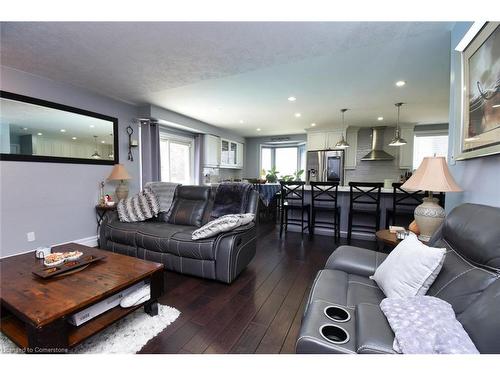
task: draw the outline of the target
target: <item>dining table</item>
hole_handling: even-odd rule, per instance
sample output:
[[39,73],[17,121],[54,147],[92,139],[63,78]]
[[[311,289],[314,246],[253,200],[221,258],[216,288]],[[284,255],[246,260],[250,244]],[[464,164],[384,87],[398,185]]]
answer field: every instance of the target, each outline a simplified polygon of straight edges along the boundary
[[276,197],[276,195],[280,192],[281,188],[280,184],[278,183],[266,183],[264,184],[259,184],[258,187],[258,191],[260,195],[262,201],[265,206],[268,207],[273,201]]

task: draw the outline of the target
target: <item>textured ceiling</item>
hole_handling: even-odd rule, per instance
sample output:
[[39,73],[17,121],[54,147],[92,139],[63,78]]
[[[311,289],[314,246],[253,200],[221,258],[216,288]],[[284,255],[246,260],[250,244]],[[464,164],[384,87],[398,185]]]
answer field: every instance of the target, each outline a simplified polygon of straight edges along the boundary
[[[320,127],[338,126],[339,108],[346,107],[353,109],[346,115],[350,125],[373,126],[373,119],[380,115],[385,117],[387,125],[395,120],[394,102],[401,100],[409,103],[403,109],[402,121],[418,123],[448,122],[450,23],[283,23],[194,23],[164,22],[160,23],[1,23],[1,64],[82,87],[135,104],[155,104],[239,133],[246,136],[256,135],[256,127],[262,128],[260,135],[303,132],[313,121]],[[398,78],[409,82],[402,90],[395,87],[394,83]],[[292,104],[285,99],[292,94],[299,99]],[[302,116],[299,120],[292,115],[301,111]]]

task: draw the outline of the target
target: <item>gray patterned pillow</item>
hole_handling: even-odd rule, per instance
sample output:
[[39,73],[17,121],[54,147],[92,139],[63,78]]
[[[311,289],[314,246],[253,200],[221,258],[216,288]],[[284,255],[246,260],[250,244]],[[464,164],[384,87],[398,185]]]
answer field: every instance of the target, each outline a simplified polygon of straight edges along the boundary
[[221,217],[211,221],[206,224],[192,233],[192,239],[195,240],[211,237],[216,235],[220,233],[229,231],[238,227],[249,223],[254,220],[255,215],[250,213],[245,214],[232,214],[221,216]]
[[117,211],[120,222],[138,222],[147,220],[157,215],[160,209],[156,196],[150,188],[145,188],[143,191],[129,198],[123,199],[117,204]]

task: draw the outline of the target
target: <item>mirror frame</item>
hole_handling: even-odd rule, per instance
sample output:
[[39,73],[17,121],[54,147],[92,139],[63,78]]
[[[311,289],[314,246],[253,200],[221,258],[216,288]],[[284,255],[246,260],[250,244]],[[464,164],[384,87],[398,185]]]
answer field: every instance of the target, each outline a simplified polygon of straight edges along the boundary
[[0,161],[18,161],[39,162],[60,163],[83,164],[106,165],[113,165],[119,163],[118,130],[118,119],[113,117],[86,110],[40,99],[0,90],[0,98],[4,98],[17,101],[41,106],[55,109],[104,120],[109,121],[113,123],[113,137],[114,159],[112,160],[87,159],[83,158],[63,157],[36,155],[32,155],[10,154],[0,153]]

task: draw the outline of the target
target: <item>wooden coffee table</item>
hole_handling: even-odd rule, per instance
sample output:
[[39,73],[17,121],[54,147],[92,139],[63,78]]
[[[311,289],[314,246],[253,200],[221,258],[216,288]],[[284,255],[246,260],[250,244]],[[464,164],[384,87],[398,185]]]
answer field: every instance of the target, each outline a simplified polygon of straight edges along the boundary
[[[2,311],[0,326],[1,331],[20,347],[29,352],[64,352],[142,306],[149,315],[156,315],[158,311],[157,299],[164,293],[163,265],[77,244],[71,243],[55,247],[53,251],[71,251],[78,250],[86,254],[106,255],[106,259],[93,263],[79,272],[64,276],[47,279],[42,279],[32,274],[32,270],[43,261],[35,258],[33,252],[7,258],[0,260],[0,298]],[[67,317],[143,280],[149,281],[151,286],[151,299],[143,304],[127,308],[115,307],[78,327],[70,325],[67,321]]]

